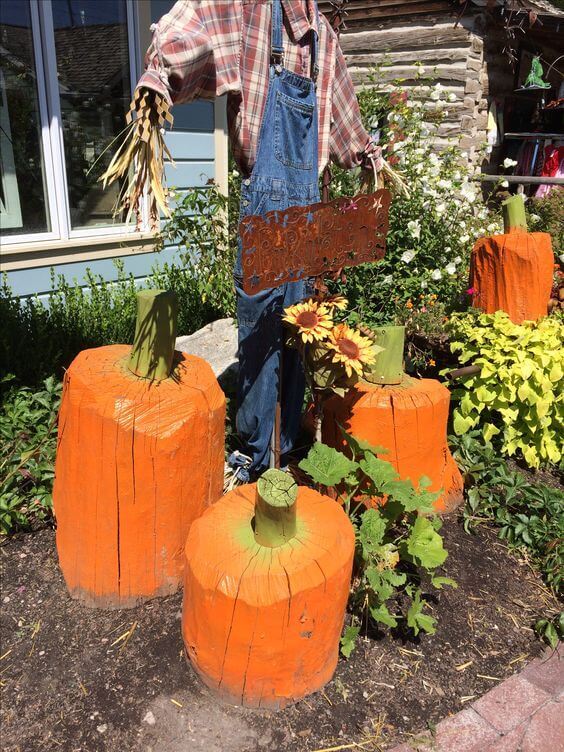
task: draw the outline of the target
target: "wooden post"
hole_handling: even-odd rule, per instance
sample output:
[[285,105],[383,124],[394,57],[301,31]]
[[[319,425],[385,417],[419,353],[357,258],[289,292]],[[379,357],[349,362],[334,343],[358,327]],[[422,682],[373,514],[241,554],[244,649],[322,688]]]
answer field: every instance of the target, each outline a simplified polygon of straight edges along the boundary
[[519,194],[510,197],[502,203],[504,230],[505,234],[516,232],[528,232],[523,195]]
[[280,546],[296,536],[296,502],[298,491],[297,484],[289,474],[273,468],[266,471],[257,482],[254,524],[255,540],[260,545],[272,548]]
[[134,342],[128,364],[129,370],[139,377],[157,381],[161,381],[169,377],[171,372],[175,345],[178,308],[176,294],[170,291],[156,290],[144,290],[137,293],[137,315]]
[[391,385],[401,383],[404,376],[403,365],[403,357],[405,337],[405,326],[384,326],[374,330],[376,344],[385,349],[378,353],[369,374],[365,376],[365,380],[374,384]]

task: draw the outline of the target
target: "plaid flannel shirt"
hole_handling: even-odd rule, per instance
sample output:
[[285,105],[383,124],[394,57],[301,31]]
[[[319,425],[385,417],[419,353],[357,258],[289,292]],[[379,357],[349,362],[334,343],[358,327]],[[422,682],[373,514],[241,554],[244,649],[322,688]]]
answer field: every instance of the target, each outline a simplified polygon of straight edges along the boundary
[[[267,95],[270,59],[271,4],[269,0],[178,0],[169,13],[165,14],[153,28],[154,35],[146,57],[146,69],[137,86],[155,90],[167,98],[171,104],[182,104],[198,98],[209,100],[227,93],[229,134],[233,155],[243,174],[250,174],[256,155],[258,138]],[[338,40],[327,19],[320,14],[318,26],[314,0],[282,0],[284,12],[284,67],[303,76],[310,76],[310,28],[319,33],[317,94],[319,117],[319,173],[331,159],[344,168],[351,168],[364,162],[375,148],[362,124],[356,95]]]

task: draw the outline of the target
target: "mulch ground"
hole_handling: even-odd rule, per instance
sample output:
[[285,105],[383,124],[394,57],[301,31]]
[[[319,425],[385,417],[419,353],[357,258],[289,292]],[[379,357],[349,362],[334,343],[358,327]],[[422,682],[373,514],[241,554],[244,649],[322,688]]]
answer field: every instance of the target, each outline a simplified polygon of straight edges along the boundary
[[281,752],[310,752],[327,748],[381,750],[461,709],[543,651],[530,628],[545,603],[553,604],[540,580],[524,562],[514,559],[490,530],[480,529],[476,535],[465,534],[458,520],[448,518],[443,530],[450,555],[444,572],[458,581],[459,587],[438,592],[433,608],[439,624],[436,635],[409,642],[387,634],[363,640],[349,660],[340,659],[335,677],[324,690],[278,713],[250,711],[218,703],[184,661],[180,631],[181,593],[124,612],[91,610],[68,597],[57,562],[53,530],[48,529],[8,540],[0,549],[2,576],[1,661],[1,747],[5,752],[68,751],[79,752],[258,752],[265,749]]

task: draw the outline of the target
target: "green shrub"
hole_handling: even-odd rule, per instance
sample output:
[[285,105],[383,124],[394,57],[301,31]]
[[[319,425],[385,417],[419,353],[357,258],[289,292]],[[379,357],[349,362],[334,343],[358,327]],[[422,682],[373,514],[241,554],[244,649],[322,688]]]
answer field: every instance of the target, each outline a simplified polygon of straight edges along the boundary
[[174,241],[179,248],[180,263],[157,264],[142,285],[125,272],[121,261],[114,262],[118,272],[116,281],[109,282],[87,269],[84,284],[72,283],[52,272],[51,288],[44,302],[37,297],[22,299],[13,298],[7,279],[3,277],[0,289],[0,377],[13,374],[19,383],[36,386],[53,373],[61,378],[63,370],[82,349],[110,344],[132,342],[135,327],[136,293],[140,286],[170,289],[177,293],[179,304],[178,332],[182,334],[190,334],[211,321],[234,313],[234,294],[232,282],[233,252],[233,227],[237,216],[227,225],[227,201],[214,186],[190,191],[175,209],[158,242],[161,248],[165,240]]
[[[454,98],[437,85],[426,98],[409,97],[399,85],[389,94],[367,86],[358,94],[363,121],[368,130],[379,129],[385,157],[403,177],[410,195],[395,193],[390,209],[390,223],[385,256],[379,263],[346,270],[346,282],[341,289],[363,320],[372,325],[396,319],[400,322],[408,315],[407,304],[417,305],[421,294],[438,296],[447,313],[467,306],[468,296],[464,294],[467,287],[469,257],[474,240],[480,236],[501,231],[501,220],[487,209],[463,151],[455,143],[442,151],[437,150],[434,139],[436,131]],[[334,169],[333,195],[353,194],[359,190],[359,176]],[[373,82],[377,85],[377,70]]]
[[[436,575],[436,569],[443,565],[448,555],[439,532],[441,525],[432,505],[437,496],[425,490],[431,481],[422,477],[417,490],[409,480],[401,480],[391,464],[377,457],[383,451],[344,433],[349,455],[317,442],[299,466],[317,485],[337,491],[337,500],[349,515],[356,532],[356,562],[351,599],[353,622],[345,631],[341,642],[343,655],[349,656],[354,647],[362,623],[368,621],[394,628],[402,622],[417,635],[421,631],[434,634],[436,620],[426,611],[427,603],[422,596],[421,578],[424,573],[429,576],[431,586],[441,589],[444,585],[457,586],[453,580]],[[386,504],[366,509],[362,499],[386,499]]]
[[451,351],[458,354],[461,364],[473,364],[480,367],[480,372],[466,379],[452,394],[459,402],[453,414],[454,431],[458,436],[479,425],[486,441],[496,438],[502,452],[508,456],[521,455],[529,467],[537,468],[548,463],[558,463],[562,457],[564,445],[564,393],[562,386],[564,371],[564,326],[558,317],[545,317],[536,322],[512,323],[506,313],[499,311],[494,314],[479,314],[472,312],[452,315],[448,325],[451,335]]
[[[564,494],[561,489],[542,483],[534,483],[521,472],[508,466],[506,461],[492,444],[484,439],[479,431],[470,431],[461,436],[449,437],[449,441],[458,465],[464,474],[467,502],[464,512],[465,527],[468,531],[480,523],[489,522],[497,526],[499,536],[512,547],[525,551],[533,564],[538,568],[547,584],[557,596],[562,596],[564,583]],[[555,644],[559,636],[564,639],[564,614],[548,615],[537,622],[537,630],[550,644]]]
[[[7,534],[19,528],[27,529],[49,517],[51,513],[57,427],[56,423],[61,394],[61,383],[50,377],[43,383],[43,388],[35,392],[27,388],[10,387],[4,398],[0,415],[0,534]],[[11,379],[7,379],[4,384],[9,386]]]

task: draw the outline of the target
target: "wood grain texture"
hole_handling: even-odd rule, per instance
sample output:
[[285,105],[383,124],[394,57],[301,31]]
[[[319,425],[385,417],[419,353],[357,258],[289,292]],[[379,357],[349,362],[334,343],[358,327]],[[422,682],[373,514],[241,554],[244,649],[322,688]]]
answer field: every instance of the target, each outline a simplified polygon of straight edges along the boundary
[[299,487],[297,503],[297,536],[276,549],[257,545],[252,531],[256,485],[245,485],[229,493],[192,525],[187,541],[182,626],[184,642],[190,661],[205,683],[223,698],[244,706],[278,709],[320,688],[331,679],[337,662],[339,642],[349,590],[354,550],[354,532],[349,520],[339,505],[309,488]]
[[431,379],[414,379],[406,377],[403,383],[397,386],[382,386],[359,382],[344,398],[334,397],[327,401],[324,408],[323,441],[329,445],[338,448],[344,445],[339,425],[352,435],[388,450],[381,458],[391,462],[401,478],[408,478],[416,485],[424,474],[431,480],[430,492],[442,491],[435,503],[436,510],[441,513],[451,511],[462,502],[463,481],[447,443],[447,426],[450,398],[450,391],[438,381]]
[[479,239],[475,244],[471,255],[470,274],[470,287],[474,289],[473,306],[487,313],[493,313],[498,310],[505,311],[514,323],[519,324],[526,320],[535,320],[542,316],[547,315],[553,277],[554,261],[550,234],[544,233],[511,232],[507,234],[491,236]]
[[175,592],[182,582],[183,548],[191,522],[221,496],[223,483],[225,399],[208,363],[194,356],[177,353],[173,377],[155,384],[135,377],[125,367],[132,347],[116,345],[80,352],[66,373],[59,422],[59,432],[53,500],[57,524],[57,546],[60,565],[71,595],[98,607],[128,607],[148,598]]

